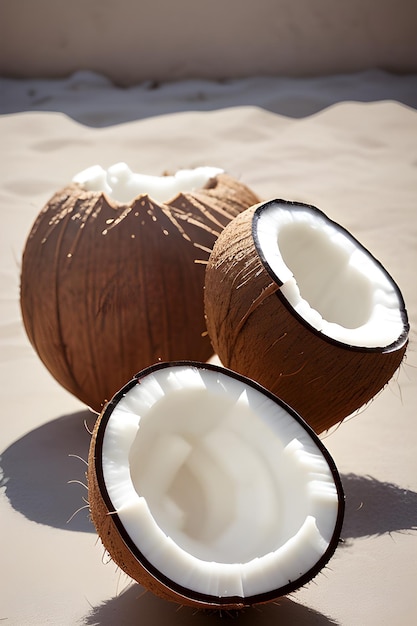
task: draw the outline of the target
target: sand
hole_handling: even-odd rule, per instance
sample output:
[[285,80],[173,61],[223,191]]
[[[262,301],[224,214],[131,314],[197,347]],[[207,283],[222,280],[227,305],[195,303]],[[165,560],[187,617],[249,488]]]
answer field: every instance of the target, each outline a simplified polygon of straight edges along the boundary
[[264,199],[282,198],[314,204],[353,233],[384,265],[402,289],[412,327],[406,360],[388,387],[365,409],[323,437],[342,475],[347,501],[342,543],[327,569],[311,584],[276,605],[246,611],[235,624],[270,624],[368,626],[411,626],[417,619],[415,584],[417,577],[417,473],[416,450],[417,363],[416,350],[417,296],[415,272],[417,261],[417,75],[394,76],[380,69],[318,78],[238,78],[226,81],[180,80],[169,83],[144,82],[126,89],[116,88],[104,75],[80,71],[60,80],[1,79],[1,149],[0,192],[2,220],[1,239],[0,365],[1,391],[0,467],[1,471],[0,513],[1,565],[0,619],[13,626],[41,624],[174,625],[219,623],[221,618],[183,609],[159,600],[131,582],[107,560],[88,517],[85,505],[85,464],[94,414],[59,386],[44,367],[26,338],[19,309],[19,266],[24,243],[34,219],[46,201],[77,172],[96,163],[106,166],[124,160],[135,169],[152,175],[187,166],[210,165],[221,167],[247,184]]

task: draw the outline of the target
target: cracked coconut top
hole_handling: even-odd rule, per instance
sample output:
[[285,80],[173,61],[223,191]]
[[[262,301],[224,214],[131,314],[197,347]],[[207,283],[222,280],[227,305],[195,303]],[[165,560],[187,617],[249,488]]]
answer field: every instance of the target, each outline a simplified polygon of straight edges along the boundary
[[204,187],[210,179],[223,172],[223,170],[215,167],[204,166],[193,169],[180,169],[174,175],[160,176],[146,175],[133,172],[126,163],[120,162],[111,166],[106,170],[98,165],[92,166],[74,176],[72,181],[79,184],[89,191],[102,191],[115,200],[122,203],[128,203],[140,194],[147,194],[154,200],[158,202],[167,202],[181,192],[189,192]]

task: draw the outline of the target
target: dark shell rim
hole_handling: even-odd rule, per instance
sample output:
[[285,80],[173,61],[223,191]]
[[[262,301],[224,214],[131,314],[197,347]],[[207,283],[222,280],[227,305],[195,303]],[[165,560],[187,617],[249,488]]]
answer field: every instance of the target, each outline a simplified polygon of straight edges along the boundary
[[[114,395],[104,408],[99,426],[96,434],[94,462],[97,480],[101,495],[123,542],[135,558],[148,573],[161,584],[178,595],[208,608],[225,606],[242,607],[269,602],[293,592],[311,581],[323,568],[333,555],[339,542],[345,511],[345,497],[341,479],[335,463],[331,455],[318,436],[302,417],[287,404],[268,390],[252,380],[229,369],[214,364],[195,361],[182,360],[178,361],[160,362],[144,369],[136,375]],[[114,507],[105,484],[102,463],[102,454],[104,435],[109,419],[118,403],[136,384],[140,384],[141,380],[156,371],[178,366],[182,366],[218,372],[224,375],[229,376],[259,391],[287,411],[289,415],[301,425],[317,446],[326,461],[331,472],[338,496],[338,511],[332,537],[326,550],[312,568],[294,580],[289,580],[288,584],[272,590],[246,597],[236,596],[214,596],[191,590],[166,576],[145,557],[130,537]]]
[[371,259],[385,275],[393,287],[397,295],[400,306],[401,317],[403,325],[403,330],[395,341],[385,346],[377,347],[370,347],[353,345],[336,339],[327,335],[313,326],[295,310],[278,288],[275,295],[294,317],[314,334],[334,345],[350,350],[360,352],[389,353],[401,348],[407,343],[410,329],[405,301],[398,285],[380,261],[357,239],[345,228],[327,216],[324,212],[313,205],[281,199],[274,199],[257,206],[252,218],[252,236],[256,252],[264,268],[275,283],[280,287],[283,283],[275,273],[266,259],[259,241],[258,232],[258,225],[263,213],[273,207],[279,205],[292,211],[306,210],[319,216],[342,233],[348,239]]

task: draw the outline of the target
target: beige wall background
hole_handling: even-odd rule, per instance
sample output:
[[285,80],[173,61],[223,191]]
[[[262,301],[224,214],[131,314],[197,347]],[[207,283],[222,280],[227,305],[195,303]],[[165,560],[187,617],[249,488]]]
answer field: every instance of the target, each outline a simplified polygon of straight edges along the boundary
[[0,0],[0,75],[17,77],[62,77],[82,68],[103,73],[120,85],[129,85],[145,80],[174,80],[188,78],[237,78],[261,74],[267,75],[307,76],[358,71],[374,67],[396,72],[417,72],[417,1],[413,0],[210,0],[115,0]]

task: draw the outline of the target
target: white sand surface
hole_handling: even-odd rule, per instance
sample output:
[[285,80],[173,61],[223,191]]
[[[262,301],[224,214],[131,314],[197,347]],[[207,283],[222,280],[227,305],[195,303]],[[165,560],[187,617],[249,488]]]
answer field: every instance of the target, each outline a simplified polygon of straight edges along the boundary
[[282,198],[314,204],[353,233],[385,266],[401,288],[409,313],[411,332],[407,357],[393,381],[367,408],[323,437],[342,475],[347,501],[342,543],[328,566],[311,584],[279,603],[245,611],[234,623],[240,625],[411,626],[417,622],[417,454],[417,338],[414,330],[417,326],[417,75],[394,76],[382,71],[367,71],[354,74],[301,79],[245,78],[221,82],[192,80],[118,88],[101,75],[85,71],[57,81],[1,79],[0,130],[1,143],[0,202],[2,220],[0,254],[0,377],[1,383],[0,478],[0,621],[12,626],[45,625],[162,626],[224,624],[224,617],[200,613],[159,600],[133,584],[105,558],[85,508],[70,519],[87,494],[80,482],[85,482],[85,464],[90,438],[85,423],[91,428],[96,417],[58,385],[43,366],[25,336],[19,306],[19,278],[21,253],[32,223],[45,202],[76,173],[97,162],[104,167],[125,160],[134,170],[149,174],[201,165],[219,166],[246,183],[264,199]]

